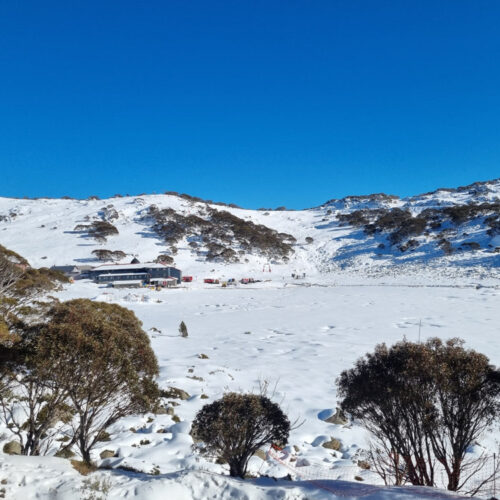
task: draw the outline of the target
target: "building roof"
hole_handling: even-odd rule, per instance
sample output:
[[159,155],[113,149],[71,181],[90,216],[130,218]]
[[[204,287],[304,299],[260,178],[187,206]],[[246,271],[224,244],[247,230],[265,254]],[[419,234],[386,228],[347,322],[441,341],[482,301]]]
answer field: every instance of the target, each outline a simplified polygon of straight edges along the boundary
[[159,263],[140,263],[138,264],[122,264],[104,265],[98,266],[93,268],[93,271],[113,271],[119,269],[124,271],[138,269],[162,269],[171,268],[176,269],[171,266],[167,266],[163,264]]
[[88,271],[93,269],[95,267],[92,265],[76,265],[78,266],[74,266],[80,271]]

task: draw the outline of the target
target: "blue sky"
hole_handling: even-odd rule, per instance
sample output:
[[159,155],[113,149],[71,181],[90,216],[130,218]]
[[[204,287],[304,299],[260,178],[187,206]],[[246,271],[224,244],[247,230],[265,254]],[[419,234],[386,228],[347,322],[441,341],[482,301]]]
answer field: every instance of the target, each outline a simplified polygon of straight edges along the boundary
[[333,197],[383,191],[401,196],[500,176],[500,4],[497,0],[287,1],[63,1],[11,0],[0,3],[0,196],[101,196],[173,190],[253,208],[283,205],[294,208],[313,206]]

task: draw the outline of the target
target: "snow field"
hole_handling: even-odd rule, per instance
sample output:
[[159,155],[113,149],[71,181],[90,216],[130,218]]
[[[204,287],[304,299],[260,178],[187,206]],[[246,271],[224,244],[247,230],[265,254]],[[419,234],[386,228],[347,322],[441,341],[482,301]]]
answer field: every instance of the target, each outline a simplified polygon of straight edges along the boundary
[[[356,425],[340,426],[324,422],[336,409],[335,380],[342,370],[351,367],[357,358],[381,342],[392,343],[402,339],[417,340],[420,320],[422,341],[431,336],[465,338],[468,346],[487,354],[493,363],[500,362],[500,345],[495,341],[500,317],[500,290],[493,288],[370,286],[289,286],[232,289],[210,288],[175,289],[158,292],[147,290],[134,291],[101,289],[96,284],[81,281],[69,286],[60,295],[61,300],[79,297],[106,299],[133,309],[149,334],[161,368],[159,382],[162,388],[177,387],[188,392],[191,397],[173,408],[181,422],[175,423],[170,415],[127,417],[110,428],[111,441],[101,443],[94,453],[96,461],[112,468],[127,467],[150,473],[158,470],[159,476],[143,476],[119,470],[109,473],[114,486],[110,498],[122,498],[126,494],[135,498],[153,499],[166,484],[177,494],[171,498],[212,498],[196,493],[201,481],[209,491],[227,491],[220,498],[322,498],[326,490],[309,491],[310,486],[280,485],[275,489],[251,483],[242,486],[227,478],[202,472],[224,473],[224,468],[201,457],[191,449],[190,425],[197,411],[206,403],[218,398],[226,391],[259,391],[259,383],[265,380],[276,390],[273,396],[292,420],[299,419],[303,424],[292,432],[287,449],[302,467],[319,467],[328,477],[351,480],[358,474],[368,483],[380,483],[374,474],[355,467],[368,443],[366,432]],[[52,487],[61,493],[73,491],[80,479],[63,459],[1,457],[0,476],[12,469],[14,462],[35,474],[53,466],[58,472],[45,481],[40,477],[36,484],[42,499]],[[253,457],[249,471],[281,477],[289,472],[285,467]],[[27,471],[14,490],[15,498],[28,499],[34,486]],[[342,446],[339,452],[320,446],[332,438],[340,439]],[[492,433],[481,444],[494,452],[498,433]],[[178,335],[178,324],[184,320],[190,335],[186,340]],[[102,450],[114,451],[116,456],[102,462],[98,456]],[[138,294],[149,299],[136,301]]]

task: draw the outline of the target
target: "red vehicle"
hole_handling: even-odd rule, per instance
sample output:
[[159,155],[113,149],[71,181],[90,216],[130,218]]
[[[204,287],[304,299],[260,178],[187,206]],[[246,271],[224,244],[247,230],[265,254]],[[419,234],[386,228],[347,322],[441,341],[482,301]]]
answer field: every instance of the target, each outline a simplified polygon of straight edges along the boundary
[[209,278],[205,278],[204,281],[204,283],[211,284],[219,284],[219,280],[217,279]]
[[191,282],[193,281],[193,277],[191,276],[183,276],[182,279],[183,282]]

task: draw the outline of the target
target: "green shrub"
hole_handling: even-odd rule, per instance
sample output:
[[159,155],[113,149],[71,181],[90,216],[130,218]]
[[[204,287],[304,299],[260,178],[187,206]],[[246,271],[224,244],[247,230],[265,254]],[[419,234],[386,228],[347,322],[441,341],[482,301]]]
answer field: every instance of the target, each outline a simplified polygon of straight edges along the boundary
[[194,439],[202,442],[205,447],[206,452],[214,454],[219,459],[229,464],[231,476],[245,477],[249,460],[260,447],[275,443],[282,445],[286,444],[290,430],[290,422],[279,406],[263,395],[228,393],[218,400],[210,404],[205,405],[196,415],[192,428],[192,435]]

